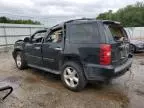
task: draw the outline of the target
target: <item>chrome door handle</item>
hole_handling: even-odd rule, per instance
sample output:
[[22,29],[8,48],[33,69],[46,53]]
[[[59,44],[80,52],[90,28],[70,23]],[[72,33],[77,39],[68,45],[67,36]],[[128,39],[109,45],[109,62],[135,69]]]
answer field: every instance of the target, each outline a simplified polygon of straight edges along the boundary
[[54,50],[62,51],[62,48],[58,47],[53,49],[56,49]]
[[34,47],[34,49],[39,50],[41,48],[39,47]]

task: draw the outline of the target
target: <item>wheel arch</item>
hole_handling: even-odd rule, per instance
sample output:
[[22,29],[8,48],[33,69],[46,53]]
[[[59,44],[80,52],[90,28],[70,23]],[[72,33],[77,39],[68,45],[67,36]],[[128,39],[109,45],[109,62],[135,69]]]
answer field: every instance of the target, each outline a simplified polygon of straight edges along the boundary
[[22,51],[23,50],[19,48],[15,48],[17,49],[14,49],[13,54],[14,59],[16,56],[16,52]]
[[[83,69],[79,64],[82,64],[79,62],[79,58],[77,55],[78,58],[77,58],[74,56],[65,56],[66,61],[64,61],[64,65],[62,66],[63,68],[62,69],[61,78],[63,82],[63,83],[65,86],[66,87],[71,90],[76,92],[80,91],[86,86],[87,82],[86,76],[85,75]],[[78,85],[75,85],[77,86],[73,88],[73,87],[68,84],[67,83],[65,80],[64,76],[66,75],[64,75],[65,71],[64,71],[67,67],[69,68],[73,67],[71,68],[76,69],[78,75],[78,79],[79,79]],[[72,58],[75,57],[74,59]]]
[[83,68],[83,63],[81,58],[80,57],[80,56],[73,54],[66,54],[68,55],[64,55],[60,61],[59,63],[59,67],[63,67],[62,66],[65,62],[70,61],[76,62],[79,63]]

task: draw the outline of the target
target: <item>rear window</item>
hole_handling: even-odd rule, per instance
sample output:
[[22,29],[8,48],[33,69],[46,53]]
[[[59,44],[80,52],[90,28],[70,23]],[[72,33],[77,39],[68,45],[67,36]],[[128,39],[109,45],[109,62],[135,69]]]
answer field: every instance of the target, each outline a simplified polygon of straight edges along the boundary
[[95,42],[93,43],[99,42],[98,34],[98,30],[97,23],[81,23],[79,24],[68,24],[67,28],[67,32],[70,38],[70,41],[74,43],[80,43],[78,42],[83,43],[88,43]]
[[115,24],[111,25],[105,25],[105,27],[107,30],[107,34],[105,35],[109,35],[109,40],[112,41],[123,41],[124,39],[127,40],[127,35],[124,29],[122,29],[124,28],[119,25],[113,25]]

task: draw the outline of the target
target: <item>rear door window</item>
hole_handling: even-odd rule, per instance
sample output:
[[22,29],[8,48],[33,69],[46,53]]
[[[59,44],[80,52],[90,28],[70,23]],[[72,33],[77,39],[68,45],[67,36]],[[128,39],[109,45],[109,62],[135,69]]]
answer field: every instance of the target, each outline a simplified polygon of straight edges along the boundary
[[77,43],[88,43],[95,42],[93,43],[99,42],[100,39],[98,37],[98,28],[96,23],[82,23],[78,24],[68,24],[67,29],[67,34],[68,34],[70,38],[70,42]]

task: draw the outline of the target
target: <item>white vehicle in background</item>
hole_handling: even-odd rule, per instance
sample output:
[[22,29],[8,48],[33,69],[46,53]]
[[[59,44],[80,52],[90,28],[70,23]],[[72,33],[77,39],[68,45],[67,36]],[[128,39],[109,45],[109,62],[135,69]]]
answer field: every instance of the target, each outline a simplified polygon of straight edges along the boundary
[[138,52],[144,51],[144,40],[142,41],[143,40],[138,40],[130,39],[130,44],[131,50],[133,53]]
[[[125,28],[126,31],[129,38],[130,44],[130,48],[132,53],[141,52],[143,52],[144,50],[144,40],[139,38],[140,39],[137,39],[138,37],[137,38],[133,36],[137,36],[137,34],[132,32],[134,32],[134,31],[128,28]],[[135,32],[137,31],[139,30],[135,30]]]

